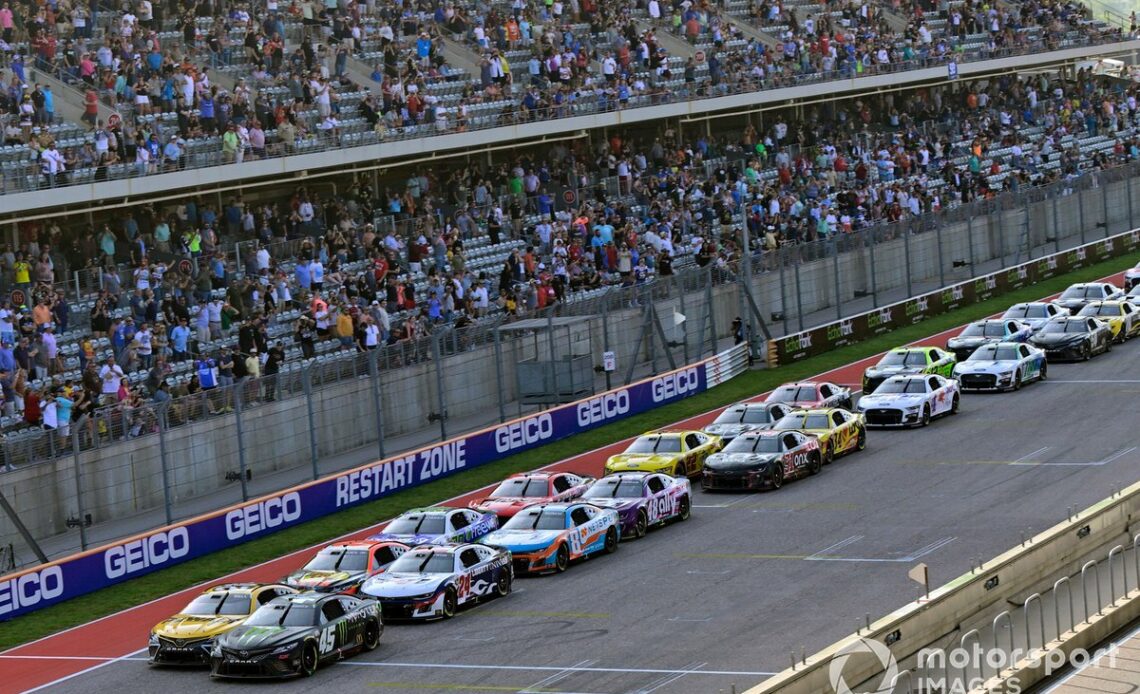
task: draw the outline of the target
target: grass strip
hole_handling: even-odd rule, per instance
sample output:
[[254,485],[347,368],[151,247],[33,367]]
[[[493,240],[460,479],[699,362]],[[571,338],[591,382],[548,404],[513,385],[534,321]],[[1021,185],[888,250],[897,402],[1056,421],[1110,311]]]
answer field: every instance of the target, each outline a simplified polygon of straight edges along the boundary
[[429,505],[498,481],[512,473],[533,469],[770,390],[784,382],[802,379],[1001,311],[1013,303],[1029,301],[1061,291],[1070,284],[1098,279],[1140,261],[1139,252],[1100,263],[900,328],[879,336],[772,370],[751,370],[716,388],[672,404],[467,471],[287,529],[262,538],[113,586],[6,622],[0,632],[0,649],[6,649],[177,591],[363,528],[412,508]]

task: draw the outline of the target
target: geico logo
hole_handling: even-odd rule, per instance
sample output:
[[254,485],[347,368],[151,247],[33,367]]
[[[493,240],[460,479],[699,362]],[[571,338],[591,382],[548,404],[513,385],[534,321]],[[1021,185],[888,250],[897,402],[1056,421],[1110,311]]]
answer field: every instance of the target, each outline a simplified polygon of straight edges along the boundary
[[579,426],[585,426],[604,421],[622,414],[628,413],[630,409],[630,399],[628,391],[624,389],[613,393],[608,393],[579,404],[577,408],[577,421]]
[[691,368],[666,376],[654,379],[651,385],[653,402],[658,402],[682,395],[698,388],[699,384],[698,372],[696,368]]
[[60,567],[55,566],[37,570],[9,580],[0,581],[0,616],[24,607],[30,607],[42,601],[60,597],[64,589],[64,579]]
[[225,527],[228,540],[236,540],[253,533],[279,526],[283,523],[295,520],[301,516],[301,501],[298,492],[290,492],[280,497],[276,497],[231,511],[225,515]]
[[502,453],[549,438],[553,435],[553,423],[550,415],[545,413],[497,428],[494,434],[496,449],[499,453]]
[[185,556],[189,551],[189,535],[185,527],[179,527],[168,531],[158,532],[138,540],[131,541],[108,549],[104,554],[105,573],[108,578],[113,579],[137,572],[150,566],[162,564],[169,560]]

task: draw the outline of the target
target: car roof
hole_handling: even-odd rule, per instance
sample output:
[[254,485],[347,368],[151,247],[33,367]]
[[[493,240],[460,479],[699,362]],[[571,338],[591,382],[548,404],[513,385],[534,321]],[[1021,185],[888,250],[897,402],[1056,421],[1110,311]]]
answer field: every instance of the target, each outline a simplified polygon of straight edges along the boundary
[[739,438],[747,439],[752,438],[772,438],[780,436],[790,430],[774,431],[776,430],[764,430],[762,431],[757,431],[747,432],[741,435]]
[[609,475],[601,479],[620,478],[618,479],[642,480],[653,474],[648,472],[640,471],[634,471],[630,472],[622,472]]
[[514,473],[505,479],[529,478],[538,479],[545,478],[549,478],[562,473],[541,471],[531,471],[533,472]]
[[936,374],[901,374],[897,375],[893,375],[886,380],[890,381],[921,380]]
[[308,605],[321,603],[327,599],[340,596],[337,594],[321,593],[313,591],[308,591],[291,595],[280,596],[269,602],[272,603],[287,602],[291,603]]
[[657,430],[647,432],[641,435],[641,437],[662,436],[683,436],[693,432],[686,430]]
[[908,346],[904,347],[898,347],[889,351],[897,353],[922,352],[927,352],[935,348],[928,346]]
[[829,414],[842,408],[805,408],[797,409],[789,413],[789,415],[799,415],[822,414]]
[[220,592],[252,592],[258,590],[259,588],[279,585],[277,584],[244,583],[238,582],[236,583],[220,584],[208,588],[202,593],[205,594]]
[[576,505],[584,505],[580,502],[561,502],[557,503],[535,504],[522,509],[519,513],[523,513],[528,511],[532,511],[537,509],[546,510],[546,509],[558,511],[559,510],[565,510]]

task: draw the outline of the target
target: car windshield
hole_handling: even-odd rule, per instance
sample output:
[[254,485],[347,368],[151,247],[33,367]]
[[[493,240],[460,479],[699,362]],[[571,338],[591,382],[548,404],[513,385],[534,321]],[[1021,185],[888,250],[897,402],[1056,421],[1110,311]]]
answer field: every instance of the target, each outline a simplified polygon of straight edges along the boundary
[[1048,316],[1047,309],[1044,305],[1026,304],[1020,304],[1012,307],[1006,311],[1003,318],[1012,318],[1016,319],[1023,318],[1043,318]]
[[445,518],[443,514],[424,514],[411,514],[398,518],[390,523],[384,531],[389,534],[412,535],[439,535],[445,533]]
[[291,601],[275,602],[261,607],[245,622],[245,626],[276,626],[289,627],[312,626],[316,623],[317,610],[315,606],[307,604],[301,604]]
[[985,335],[985,325],[983,324],[974,323],[967,326],[960,334],[961,337],[981,337]]
[[587,498],[639,498],[643,496],[643,484],[640,480],[632,479],[603,479],[592,486],[582,497]]
[[772,393],[767,400],[770,402],[807,402],[815,401],[817,397],[815,386],[781,386]]
[[681,441],[679,436],[642,436],[637,439],[626,449],[626,453],[640,454],[659,453],[677,453],[681,451]]
[[925,353],[920,351],[908,351],[906,352],[891,352],[885,355],[880,361],[878,366],[925,366],[927,362]]
[[249,614],[251,602],[251,596],[247,593],[225,592],[213,592],[196,598],[182,610],[182,614],[201,616],[222,615],[232,616]]
[[566,528],[565,515],[564,509],[528,509],[517,514],[501,527],[505,530],[562,530]]
[[1018,348],[1011,346],[1002,346],[988,345],[980,348],[973,353],[966,361],[1015,361],[1019,359]]
[[1119,305],[1111,304],[1097,304],[1084,307],[1079,313],[1079,315],[1086,316],[1121,316],[1121,309]]
[[308,571],[345,571],[352,572],[366,570],[368,563],[368,552],[361,550],[346,550],[338,548],[323,550],[302,568]]
[[875,394],[917,394],[926,393],[926,386],[924,381],[920,379],[906,379],[902,380],[888,380],[881,385],[875,390]]
[[1104,297],[1103,289],[1098,285],[1092,285],[1090,286],[1078,286],[1070,287],[1061,295],[1060,299],[1094,299]]
[[1042,332],[1048,334],[1060,334],[1067,333],[1072,334],[1083,333],[1087,331],[1087,327],[1084,320],[1066,320],[1052,322],[1046,325]]
[[778,438],[774,436],[763,436],[747,437],[736,438],[724,448],[722,452],[727,453],[774,453],[779,452],[779,445]]
[[713,424],[735,424],[739,423],[750,424],[766,424],[771,422],[772,418],[768,409],[763,407],[739,407],[737,408],[730,408],[726,410],[714,420]]
[[812,414],[792,413],[784,417],[777,422],[775,426],[776,429],[825,429],[829,428],[829,420],[827,415],[818,413]]
[[452,554],[448,552],[419,551],[406,553],[389,566],[389,571],[393,573],[452,573],[454,569],[454,560]]
[[549,497],[549,483],[545,477],[520,477],[506,480],[499,485],[491,495],[492,498],[503,497]]

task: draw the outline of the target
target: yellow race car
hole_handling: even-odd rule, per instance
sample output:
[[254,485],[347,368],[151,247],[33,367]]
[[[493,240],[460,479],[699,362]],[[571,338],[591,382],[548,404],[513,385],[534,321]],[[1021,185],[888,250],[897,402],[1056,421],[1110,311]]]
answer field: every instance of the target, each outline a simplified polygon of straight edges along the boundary
[[181,612],[155,625],[150,632],[148,649],[149,663],[153,665],[208,665],[215,638],[239,626],[255,611],[275,598],[297,593],[296,589],[278,584],[235,583],[216,586],[208,589],[189,603]]
[[1093,301],[1086,305],[1079,311],[1078,315],[1095,317],[1110,326],[1112,334],[1112,339],[1117,342],[1124,342],[1140,333],[1140,309],[1128,301],[1120,300],[1116,301]]
[[675,477],[693,477],[701,474],[705,459],[722,448],[722,439],[718,436],[707,434],[699,431],[679,430],[666,430],[647,433],[637,438],[629,445],[624,453],[610,457],[605,464],[605,475],[634,471],[666,474]]
[[797,410],[786,415],[773,425],[773,430],[797,430],[818,437],[824,464],[829,463],[838,456],[865,449],[866,443],[866,428],[864,415],[839,408]]

